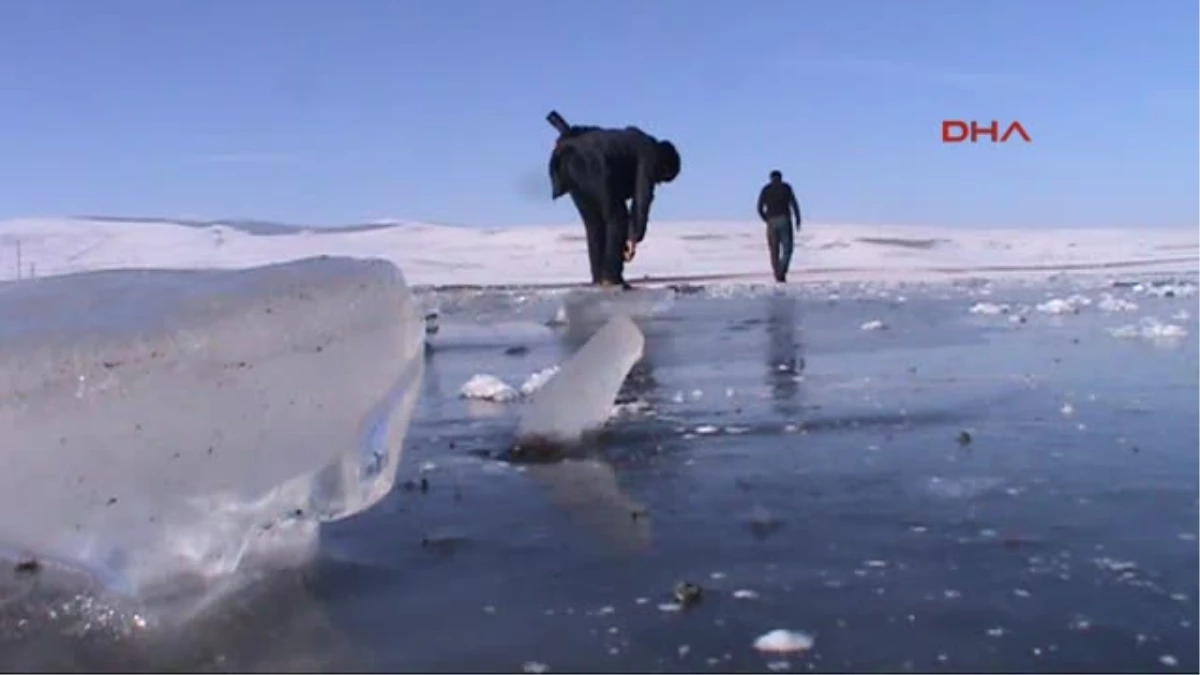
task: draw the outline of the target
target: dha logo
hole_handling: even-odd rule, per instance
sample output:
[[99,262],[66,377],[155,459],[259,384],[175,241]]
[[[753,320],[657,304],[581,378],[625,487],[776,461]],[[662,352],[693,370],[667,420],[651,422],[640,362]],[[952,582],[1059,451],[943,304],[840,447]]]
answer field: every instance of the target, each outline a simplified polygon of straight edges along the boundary
[[1032,139],[1022,124],[1018,121],[1011,122],[1004,131],[1000,134],[1000,123],[994,120],[985,126],[980,125],[978,121],[942,120],[942,143],[960,143],[968,140],[972,143],[977,143],[980,136],[988,136],[992,143],[1007,143],[1014,135],[1018,135],[1026,143],[1032,143]]

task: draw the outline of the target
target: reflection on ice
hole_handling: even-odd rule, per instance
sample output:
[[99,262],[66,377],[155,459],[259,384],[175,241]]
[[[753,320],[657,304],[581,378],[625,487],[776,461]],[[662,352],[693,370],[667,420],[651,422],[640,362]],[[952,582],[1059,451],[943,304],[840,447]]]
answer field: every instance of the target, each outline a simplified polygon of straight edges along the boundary
[[62,560],[117,579],[142,596],[177,586],[179,575],[211,576],[233,570],[255,553],[307,557],[314,543],[315,520],[340,518],[367,508],[391,489],[423,370],[423,322],[399,270],[389,263],[319,258],[240,271],[203,272],[123,271],[80,274],[0,287],[0,453],[0,541],[23,553]]

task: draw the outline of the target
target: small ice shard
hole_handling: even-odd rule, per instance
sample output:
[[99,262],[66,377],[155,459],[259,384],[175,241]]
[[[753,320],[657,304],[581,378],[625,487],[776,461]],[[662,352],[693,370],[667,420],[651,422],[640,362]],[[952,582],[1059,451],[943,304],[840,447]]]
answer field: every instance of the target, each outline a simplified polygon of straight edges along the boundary
[[560,368],[557,366],[550,366],[536,372],[532,373],[520,387],[520,393],[525,396],[530,396],[540,389],[558,373]]
[[544,663],[533,661],[526,661],[522,667],[524,672],[533,675],[542,675],[545,673],[549,672],[549,667]]
[[475,374],[460,388],[460,395],[465,398],[498,402],[512,401],[518,397],[518,392],[505,382],[490,374]]
[[1071,403],[1067,402],[1069,403],[1064,403],[1059,412],[1064,416],[1070,416],[1074,414],[1075,410]]
[[755,599],[759,597],[755,591],[748,589],[740,589],[733,592],[732,596],[737,599]]
[[969,310],[970,314],[991,315],[1008,314],[1011,310],[1010,306],[1006,304],[999,304],[988,302],[980,302],[972,306]]
[[1178,666],[1178,659],[1172,655],[1166,654],[1159,657],[1159,662],[1164,666],[1173,668]]
[[523,441],[536,440],[552,443],[570,443],[578,441],[585,432],[602,425],[607,421],[618,392],[635,363],[643,356],[644,336],[631,319],[619,315],[612,318],[583,345],[542,388],[535,392],[528,408],[520,418],[517,433],[518,439]]
[[1172,319],[1178,321],[1184,321],[1189,319],[1190,317],[1189,313],[1185,310],[1181,309],[1175,313],[1171,317]]
[[781,629],[775,629],[758,637],[753,644],[755,649],[763,652],[774,653],[791,653],[809,650],[814,646],[814,640],[812,636],[804,632]]
[[882,321],[877,319],[863,323],[860,328],[864,331],[874,331],[883,330],[887,328],[886,324]]
[[996,627],[994,628],[989,628],[986,632],[989,637],[997,638],[1002,637],[1005,633],[1005,629],[1001,627]]
[[551,319],[547,320],[546,325],[551,326],[560,326],[567,325],[569,320],[566,306],[559,306],[555,314]]
[[703,435],[708,435],[715,434],[719,431],[719,427],[709,424],[701,425],[695,428],[694,431],[695,433]]

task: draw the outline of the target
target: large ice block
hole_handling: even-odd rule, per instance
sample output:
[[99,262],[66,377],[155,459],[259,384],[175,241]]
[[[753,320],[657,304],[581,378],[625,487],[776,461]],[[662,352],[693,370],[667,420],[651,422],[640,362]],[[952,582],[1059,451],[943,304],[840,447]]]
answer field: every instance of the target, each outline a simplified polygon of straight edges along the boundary
[[184,573],[209,575],[234,569],[250,553],[264,554],[286,540],[291,553],[315,544],[315,521],[340,518],[367,508],[391,489],[423,373],[424,322],[399,270],[389,262],[322,257],[237,271],[104,271],[0,285],[0,545],[81,564],[139,589]]
[[639,328],[627,316],[617,315],[612,318],[581,347],[544,386],[537,390],[519,422],[517,434],[519,444],[557,444],[577,442],[585,432],[600,426],[609,418],[614,400],[629,372],[643,354],[645,339]]

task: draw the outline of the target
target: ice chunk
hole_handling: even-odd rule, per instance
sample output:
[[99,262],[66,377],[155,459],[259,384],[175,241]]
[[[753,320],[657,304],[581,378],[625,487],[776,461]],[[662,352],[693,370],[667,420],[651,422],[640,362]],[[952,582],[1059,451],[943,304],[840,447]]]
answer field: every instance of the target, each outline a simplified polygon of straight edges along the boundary
[[760,651],[772,653],[786,653],[804,651],[811,649],[814,643],[813,636],[803,632],[775,629],[755,639],[754,648]]
[[629,318],[617,315],[597,331],[548,383],[534,394],[529,406],[520,419],[517,435],[520,441],[537,440],[553,443],[570,443],[578,440],[584,432],[601,425],[608,419],[617,394],[632,367],[642,356],[645,336]]
[[886,324],[880,320],[872,320],[861,324],[861,330],[866,331],[872,331],[883,330],[887,328]]
[[503,402],[510,401],[518,397],[518,392],[505,382],[490,374],[475,374],[460,388],[460,395],[465,398]]
[[181,574],[206,576],[237,568],[249,553],[267,554],[286,543],[286,551],[306,556],[315,541],[315,521],[343,517],[365,509],[390,491],[423,373],[424,320],[398,269],[389,262],[322,257],[237,271],[129,270],[85,273],[0,286],[0,542],[38,556],[51,556],[117,578],[133,591]]

